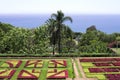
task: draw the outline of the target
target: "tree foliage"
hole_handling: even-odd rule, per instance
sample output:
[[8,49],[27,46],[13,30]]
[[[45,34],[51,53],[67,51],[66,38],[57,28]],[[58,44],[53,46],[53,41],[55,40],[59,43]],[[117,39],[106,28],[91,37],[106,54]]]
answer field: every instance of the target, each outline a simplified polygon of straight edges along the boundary
[[101,31],[97,30],[96,26],[93,25],[87,28],[85,33],[77,32],[73,32],[70,27],[64,24],[65,21],[69,21],[72,22],[72,21],[71,17],[67,16],[66,17],[62,11],[57,11],[57,13],[51,15],[51,18],[46,21],[45,25],[40,26],[36,28],[31,29],[21,28],[15,27],[9,24],[1,23],[0,21],[0,53],[2,54],[6,53],[11,54],[32,54],[38,54],[49,53],[53,52],[54,55],[56,53],[54,52],[65,53],[70,53],[70,52],[74,53],[78,52],[78,53],[82,52],[83,53],[105,53],[109,52],[107,47],[109,43],[111,43],[117,41],[118,46],[120,43],[120,38],[119,40],[120,33],[107,34]]

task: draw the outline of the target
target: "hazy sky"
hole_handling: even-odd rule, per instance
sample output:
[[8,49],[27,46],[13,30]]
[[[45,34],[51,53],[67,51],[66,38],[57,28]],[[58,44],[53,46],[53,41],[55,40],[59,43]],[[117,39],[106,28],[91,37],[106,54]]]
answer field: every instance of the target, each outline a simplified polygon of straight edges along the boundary
[[56,10],[61,10],[66,13],[77,14],[120,14],[120,0],[0,0],[0,14],[33,14],[48,13],[52,13],[58,11]]

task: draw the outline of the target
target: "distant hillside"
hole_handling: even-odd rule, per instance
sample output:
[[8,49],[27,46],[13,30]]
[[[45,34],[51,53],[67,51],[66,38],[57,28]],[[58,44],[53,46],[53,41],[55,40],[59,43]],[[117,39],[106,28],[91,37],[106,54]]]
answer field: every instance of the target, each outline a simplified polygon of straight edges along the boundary
[[14,28],[15,26],[10,25],[12,24],[8,24],[0,22],[0,30],[4,31],[5,33]]

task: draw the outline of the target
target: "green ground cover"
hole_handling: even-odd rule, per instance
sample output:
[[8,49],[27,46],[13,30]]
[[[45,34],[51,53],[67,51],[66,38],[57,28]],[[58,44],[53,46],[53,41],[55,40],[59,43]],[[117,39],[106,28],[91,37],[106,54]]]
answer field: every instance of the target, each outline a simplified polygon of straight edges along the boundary
[[67,71],[68,69],[68,75],[70,78],[74,78],[75,75],[73,75],[74,73],[73,67],[71,59],[67,59],[67,64],[68,62],[67,67],[68,65]]
[[71,59],[21,59],[23,60],[17,59],[0,59],[0,79],[6,79],[15,80],[24,79],[31,80],[29,79],[36,80],[40,80],[53,79],[51,80],[58,79],[56,80],[60,79],[60,80],[68,78],[72,78],[74,77],[74,73],[73,66],[71,62]]

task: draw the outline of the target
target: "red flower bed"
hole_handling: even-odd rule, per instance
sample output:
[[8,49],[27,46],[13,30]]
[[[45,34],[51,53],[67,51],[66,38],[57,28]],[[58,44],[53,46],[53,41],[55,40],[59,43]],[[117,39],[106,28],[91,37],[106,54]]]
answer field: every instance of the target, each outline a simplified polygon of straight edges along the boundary
[[94,63],[96,67],[97,66],[111,66],[111,64],[109,63]]
[[92,73],[100,73],[105,71],[101,68],[89,68],[89,71]]
[[120,62],[113,62],[112,64],[115,66],[120,66]]
[[80,62],[109,62],[114,61],[114,58],[100,58],[96,59],[80,59]]
[[120,80],[120,74],[107,74],[105,75],[108,79],[109,80]]
[[120,58],[115,58],[116,61],[120,61]]
[[80,62],[94,62],[94,59],[80,59]]
[[119,69],[115,68],[103,68],[105,72],[119,72]]
[[99,59],[94,59],[96,63],[97,62],[109,62],[114,61],[114,58],[97,58]]
[[89,68],[89,70],[91,73],[95,73],[108,72],[119,72],[119,69],[115,68]]

